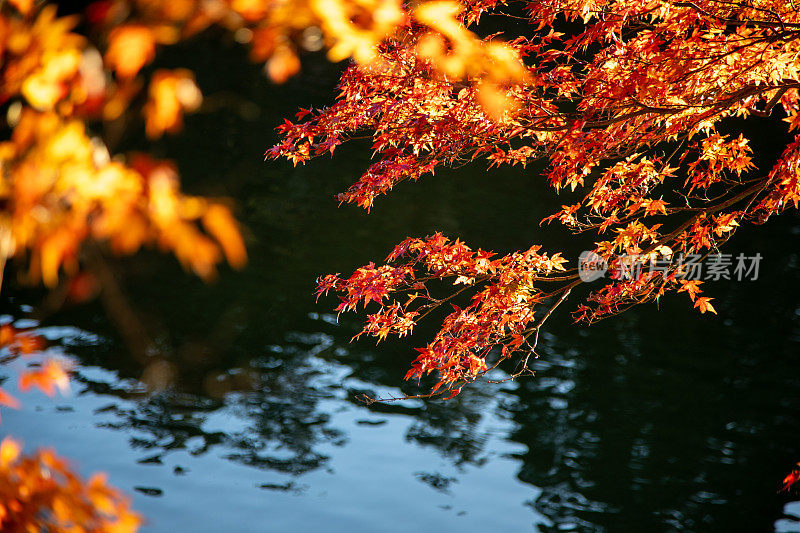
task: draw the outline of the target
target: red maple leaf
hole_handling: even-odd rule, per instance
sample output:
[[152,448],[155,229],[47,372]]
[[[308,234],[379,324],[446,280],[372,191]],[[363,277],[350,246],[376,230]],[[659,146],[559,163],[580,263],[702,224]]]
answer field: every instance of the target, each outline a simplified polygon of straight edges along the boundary
[[[783,481],[783,486],[780,491],[788,491],[789,488],[797,482],[800,481],[800,468],[794,469],[791,473],[786,476]],[[797,463],[799,467],[800,463]]]

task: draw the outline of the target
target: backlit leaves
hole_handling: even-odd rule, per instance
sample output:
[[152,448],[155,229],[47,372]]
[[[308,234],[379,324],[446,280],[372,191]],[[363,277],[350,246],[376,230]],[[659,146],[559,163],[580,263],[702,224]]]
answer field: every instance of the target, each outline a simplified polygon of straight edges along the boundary
[[194,77],[190,70],[180,69],[175,71],[160,70],[154,73],[151,79],[149,88],[148,101],[144,109],[146,124],[146,132],[149,138],[159,138],[164,132],[175,133],[183,128],[183,113],[196,111],[202,103],[202,95],[194,80]]
[[[536,160],[544,163],[543,179],[557,191],[572,195],[561,210],[544,220],[557,221],[576,232],[597,232],[596,253],[609,263],[611,280],[592,289],[572,316],[590,323],[645,302],[657,301],[669,291],[686,292],[700,314],[716,314],[711,297],[701,295],[700,283],[685,279],[687,256],[713,254],[744,224],[765,222],[770,216],[800,205],[800,139],[795,138],[770,169],[755,169],[750,142],[743,135],[722,134],[717,127],[727,119],[783,115],[792,130],[800,124],[800,7],[776,0],[724,3],[711,0],[677,3],[658,0],[522,1],[529,25],[523,36],[504,35],[475,40],[471,27],[499,5],[495,1],[468,0],[459,4],[438,0],[415,5],[415,24],[378,47],[379,61],[371,65],[352,65],[341,78],[339,98],[331,106],[300,114],[278,128],[284,140],[267,151],[267,157],[287,157],[297,165],[367,132],[372,138],[373,162],[339,200],[371,209],[379,197],[401,183],[433,175],[441,167],[486,160],[489,168],[503,164],[526,166]],[[521,286],[511,264],[493,263],[495,271],[478,276],[459,272],[460,256],[445,260],[439,270],[419,272],[419,263],[369,265],[349,278],[323,277],[320,287],[338,291],[343,299],[338,310],[354,309],[357,302],[379,301],[378,314],[368,312],[365,329],[361,332],[379,337],[408,332],[426,314],[417,307],[450,300],[428,294],[428,280],[453,279],[452,295],[469,293],[478,299],[446,316],[438,334],[421,352],[407,377],[439,372],[439,385],[456,389],[484,371],[469,356],[485,362],[488,349],[499,347],[502,358],[517,348],[530,352],[538,326],[530,326],[538,308],[541,319],[581,283],[575,271],[541,273]],[[512,318],[484,307],[484,284],[495,284],[498,295],[514,294],[520,303]],[[394,293],[408,291],[416,297],[406,303]],[[401,280],[386,277],[390,272],[404,272]],[[576,22],[565,35],[563,21]],[[414,275],[395,269],[412,266]]]
[[107,64],[120,78],[130,78],[134,76],[155,57],[156,42],[154,33],[149,27],[138,25],[125,25],[113,29],[108,37],[109,43],[105,58]]
[[[241,239],[235,226],[231,221],[225,230],[215,229],[215,239],[202,232],[199,223],[208,209],[223,209],[219,204],[203,199],[185,196],[179,191],[178,177],[172,165],[140,156],[131,157],[128,165],[109,159],[107,150],[100,141],[89,137],[82,122],[62,119],[55,114],[43,114],[25,109],[10,141],[0,144],[0,160],[10,171],[5,190],[0,193],[10,206],[8,218],[0,219],[0,226],[5,222],[17,254],[31,249],[30,275],[50,286],[57,282],[62,268],[75,273],[78,268],[78,252],[83,241],[90,238],[108,242],[114,251],[131,254],[144,245],[154,243],[174,253],[186,267],[207,278],[212,276],[221,257],[220,248],[241,248]],[[243,265],[244,251],[234,253],[237,266]],[[43,209],[49,214],[45,219],[40,215]]]
[[694,307],[699,309],[701,314],[707,312],[707,311],[715,314],[717,313],[715,309],[709,301],[713,298],[705,297],[699,297],[695,300]]
[[[318,295],[333,291],[340,294],[339,312],[356,310],[361,303],[368,310],[371,302],[377,305],[377,311],[368,315],[366,325],[356,337],[366,334],[382,340],[389,335],[404,336],[411,333],[418,319],[443,305],[452,311],[444,319],[442,329],[427,347],[418,349],[418,355],[406,377],[419,379],[433,372],[438,372],[438,381],[433,390],[458,388],[465,383],[473,381],[488,370],[487,358],[492,350],[499,349],[505,359],[538,329],[535,322],[539,305],[547,302],[548,295],[533,287],[535,282],[563,269],[564,259],[559,255],[540,254],[538,245],[526,251],[499,257],[489,251],[473,250],[458,240],[451,241],[439,233],[423,239],[406,239],[387,256],[387,264],[380,266],[371,264],[356,270],[348,279],[332,274],[318,280]],[[433,296],[432,280],[445,280],[460,288],[455,294],[440,298]],[[467,306],[462,308],[452,302],[453,297],[468,289],[472,289],[473,294]]]
[[[55,286],[63,270],[73,275],[79,271],[81,251],[85,241],[107,242],[115,252],[130,253],[150,244],[175,253],[184,266],[205,278],[212,278],[223,254],[240,268],[246,258],[239,230],[220,203],[181,194],[175,168],[166,162],[146,161],[134,154],[113,157],[103,139],[103,129],[86,124],[99,119],[114,120],[123,119],[143,84],[139,79],[141,69],[153,59],[157,44],[169,44],[179,38],[178,28],[162,21],[152,25],[136,19],[120,24],[119,4],[94,5],[89,15],[101,26],[110,20],[104,55],[85,38],[72,32],[78,21],[77,17],[57,18],[55,6],[47,6],[22,18],[0,11],[0,48],[5,53],[1,70],[3,100],[11,100],[7,118],[12,130],[9,140],[0,144],[0,165],[3,170],[0,193],[4,208],[0,218],[0,270],[12,255],[29,262],[28,279]],[[146,134],[152,138],[181,130],[185,113],[198,110],[203,98],[190,70],[178,70],[154,72],[148,85],[147,101],[143,109]]]
[[[267,152],[267,157],[284,157],[296,164],[330,152],[353,137],[372,136],[373,162],[339,200],[371,210],[376,199],[402,182],[434,174],[437,168],[484,160],[491,166],[546,163],[543,179],[556,191],[574,196],[550,218],[577,232],[597,232],[596,253],[610,263],[612,278],[589,293],[573,315],[589,323],[661,297],[669,291],[686,292],[701,314],[717,312],[697,283],[683,279],[686,255],[716,253],[743,223],[760,223],[800,203],[800,138],[792,139],[770,170],[755,170],[749,140],[717,131],[726,118],[781,115],[793,132],[800,122],[800,13],[793,3],[773,0],[755,2],[607,0],[527,0],[516,5],[529,23],[523,35],[486,35],[476,27],[483,15],[509,3],[492,0],[429,0],[406,5],[396,0],[100,0],[86,10],[92,40],[74,33],[77,17],[57,18],[55,7],[14,0],[0,9],[1,92],[12,134],[0,147],[0,270],[12,256],[28,267],[28,279],[55,286],[65,271],[78,280],[85,242],[101,242],[117,253],[131,253],[148,244],[173,253],[186,269],[210,279],[224,256],[232,266],[242,266],[247,258],[240,233],[226,204],[182,194],[175,165],[134,154],[113,154],[104,135],[105,122],[144,119],[145,132],[152,140],[181,129],[186,112],[201,111],[202,95],[189,70],[149,71],[157,50],[215,25],[228,29],[275,82],[284,82],[301,68],[300,53],[327,47],[330,60],[354,59],[341,78],[338,100],[329,107],[304,110],[278,128],[285,139]],[[541,254],[539,246],[498,256],[437,235],[401,242],[383,264],[368,263],[348,276],[322,276],[317,292],[334,291],[340,298],[339,313],[364,308],[368,316],[360,333],[380,339],[410,334],[418,322],[435,309],[446,310],[439,332],[419,352],[406,377],[437,376],[433,391],[452,395],[519,350],[533,355],[543,323],[582,282],[559,254]],[[23,387],[37,386],[48,392],[65,383],[64,370],[47,362],[26,375]],[[96,506],[109,511],[113,499],[98,480],[91,495]],[[11,443],[0,454],[3,469],[19,462],[17,448]],[[48,501],[57,519],[70,519],[71,506]],[[18,516],[19,507],[1,507],[0,520]],[[675,257],[678,262],[661,270],[653,267]]]
[[[9,207],[7,217],[0,218],[0,234],[8,237],[7,245],[0,247],[0,264],[12,255],[29,257],[30,279],[54,287],[63,271],[78,272],[82,247],[86,240],[108,241],[115,252],[130,253],[151,244],[173,252],[186,267],[205,278],[212,277],[223,255],[236,267],[244,264],[245,253],[236,225],[212,202],[182,196],[177,185],[177,173],[168,164],[135,166],[132,158],[112,154],[96,121],[131,120],[130,110],[144,88],[147,100],[141,109],[147,136],[152,139],[181,130],[185,114],[200,110],[202,95],[192,73],[186,69],[147,71],[160,46],[167,46],[215,24],[232,31],[237,41],[251,45],[251,58],[264,62],[267,75],[281,83],[300,70],[299,49],[317,50],[327,45],[329,57],[337,61],[351,56],[375,76],[391,75],[400,56],[384,58],[386,49],[406,40],[402,71],[426,72],[427,84],[439,87],[435,99],[427,95],[428,105],[437,105],[441,118],[481,105],[484,111],[482,130],[490,130],[495,122],[511,122],[521,84],[529,77],[519,49],[498,39],[484,41],[465,27],[464,16],[474,23],[479,13],[472,7],[449,1],[431,1],[407,9],[396,0],[295,0],[290,2],[199,0],[99,0],[86,9],[93,40],[74,33],[79,17],[57,18],[54,5],[37,10],[25,3],[16,3],[14,13],[0,11],[0,50],[4,51],[1,97],[13,101],[7,116],[13,132],[9,141],[0,145],[0,162],[5,170],[0,195]],[[375,195],[388,190],[411,173],[414,178],[433,171],[437,161],[417,166],[415,157],[432,149],[426,141],[397,165],[378,167],[370,174],[378,183],[366,183],[342,198],[369,207]],[[335,135],[323,134],[318,142],[297,142],[292,154],[284,154],[297,162],[336,148],[343,130]],[[449,92],[454,79],[462,80],[466,88],[454,102]],[[444,131],[443,124],[427,134],[431,141]],[[393,114],[411,119],[410,109],[396,109]],[[427,88],[414,85],[415,98],[425,95]],[[524,164],[533,154],[519,152],[518,160]],[[363,127],[375,108],[352,127]]]

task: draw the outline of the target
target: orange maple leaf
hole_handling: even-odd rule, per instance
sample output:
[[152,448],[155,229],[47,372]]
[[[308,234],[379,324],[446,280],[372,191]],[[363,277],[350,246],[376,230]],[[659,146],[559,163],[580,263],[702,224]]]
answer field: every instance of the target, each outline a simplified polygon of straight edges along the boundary
[[699,293],[703,292],[698,286],[704,282],[697,280],[687,280],[681,279],[679,281],[681,285],[677,292],[687,292],[691,300],[694,301]]
[[9,324],[5,324],[0,327],[0,346],[4,346],[13,342],[15,338],[16,334],[13,327]]
[[132,25],[125,25],[114,29],[109,36],[109,44],[106,54],[106,61],[117,73],[121,78],[132,78],[138,73],[140,69],[154,58],[156,41],[152,30],[146,26]]
[[14,397],[1,388],[0,389],[0,405],[2,405],[17,409],[19,408],[19,401]]
[[714,298],[704,297],[698,297],[695,302],[694,307],[700,309],[701,314],[703,314],[707,311],[717,314],[716,310],[710,302]]
[[280,46],[275,51],[267,63],[266,70],[271,80],[276,83],[283,83],[300,70],[300,62],[296,54],[287,46]]
[[69,390],[69,377],[66,371],[59,363],[54,360],[48,360],[44,365],[35,370],[23,373],[19,379],[20,390],[25,391],[35,386],[49,396],[53,396],[57,387],[64,394]]

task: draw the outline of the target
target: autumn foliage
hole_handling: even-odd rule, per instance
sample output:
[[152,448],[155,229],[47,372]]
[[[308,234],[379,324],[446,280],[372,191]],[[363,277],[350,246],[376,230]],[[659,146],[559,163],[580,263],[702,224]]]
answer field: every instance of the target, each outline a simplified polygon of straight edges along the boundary
[[[618,273],[636,268],[642,276],[618,275],[589,291],[559,252],[537,246],[504,255],[476,249],[440,234],[404,240],[380,264],[370,263],[351,274],[321,276],[317,293],[335,292],[341,299],[338,312],[366,309],[363,334],[381,339],[409,334],[418,322],[438,308],[446,310],[439,332],[420,351],[406,378],[438,377],[431,393],[453,395],[498,364],[517,355],[524,364],[533,353],[544,321],[571,295],[583,293],[573,310],[574,319],[593,322],[672,292],[685,292],[700,313],[716,313],[711,297],[702,295],[701,281],[687,280],[684,256],[713,256],[742,224],[760,224],[800,202],[800,92],[800,7],[785,1],[545,0],[431,0],[405,4],[398,0],[105,0],[90,4],[82,17],[59,17],[55,6],[12,0],[0,5],[0,97],[9,127],[0,148],[0,273],[10,260],[23,280],[55,287],[67,277],[81,295],[93,292],[82,266],[87,245],[127,255],[149,245],[172,253],[186,269],[210,280],[223,260],[240,268],[247,258],[243,239],[227,202],[183,194],[175,165],[142,154],[116,153],[111,130],[141,125],[150,140],[180,131],[186,114],[202,110],[203,96],[191,70],[152,68],[159,50],[217,25],[231,32],[272,80],[281,83],[299,71],[301,53],[326,48],[331,61],[354,59],[341,77],[339,98],[328,107],[305,109],[279,127],[283,140],[265,155],[300,163],[327,153],[355,136],[372,136],[373,162],[338,201],[371,209],[378,198],[402,182],[432,175],[438,168],[482,161],[489,166],[547,164],[542,179],[571,199],[544,221],[596,236],[595,252]],[[749,140],[720,126],[733,118],[780,116],[792,137],[770,168],[755,168]],[[49,454],[19,460],[14,443],[6,441],[0,462],[10,491],[27,482],[43,464],[61,474],[62,487],[75,481]],[[21,375],[21,387],[36,386],[50,393],[65,383],[66,373],[54,362]],[[486,34],[480,22],[490,13],[528,22],[520,34]],[[58,520],[92,523],[101,515],[65,515],[63,500],[42,500]],[[20,507],[5,507],[0,520],[24,520],[31,517]],[[105,491],[100,481],[73,490],[76,498]],[[2,343],[26,353],[27,336],[14,335]],[[101,514],[111,509],[107,501],[88,496]],[[12,406],[17,401],[0,390],[1,403]]]
[[[488,166],[546,164],[542,179],[570,200],[542,223],[561,223],[573,231],[595,235],[595,253],[609,263],[611,273],[642,272],[638,276],[618,274],[587,291],[575,269],[565,269],[557,249],[543,255],[538,246],[501,257],[437,235],[401,242],[379,266],[371,263],[349,276],[331,275],[320,278],[318,291],[338,293],[341,313],[365,304],[367,316],[362,333],[379,338],[408,334],[422,317],[460,293],[471,298],[467,307],[450,307],[437,336],[420,351],[407,377],[439,376],[433,391],[452,394],[516,352],[533,354],[541,325],[569,294],[583,293],[573,311],[574,319],[590,323],[673,292],[685,292],[700,313],[716,313],[711,297],[702,295],[701,281],[688,278],[684,258],[694,255],[713,258],[741,224],[760,224],[800,202],[800,137],[792,138],[771,168],[756,169],[749,141],[743,134],[729,134],[728,118],[781,117],[792,133],[800,123],[800,9],[788,2],[765,0],[754,2],[605,0],[538,0],[500,2],[467,0],[451,11],[448,2],[424,3],[420,9],[437,10],[436,21],[451,15],[465,27],[477,28],[484,13],[510,10],[531,23],[523,35],[491,35],[481,40],[485,51],[502,42],[514,67],[487,66],[459,54],[458,39],[449,38],[447,53],[431,53],[433,38],[423,24],[409,24],[381,43],[378,63],[350,66],[341,78],[339,99],[329,107],[301,111],[296,122],[287,121],[279,128],[285,137],[266,154],[300,163],[333,150],[354,136],[372,135],[374,160],[357,182],[338,198],[371,210],[378,198],[403,181],[418,180],[442,167],[483,160]],[[453,288],[442,297],[441,281]],[[776,119],[769,127],[782,128]]]

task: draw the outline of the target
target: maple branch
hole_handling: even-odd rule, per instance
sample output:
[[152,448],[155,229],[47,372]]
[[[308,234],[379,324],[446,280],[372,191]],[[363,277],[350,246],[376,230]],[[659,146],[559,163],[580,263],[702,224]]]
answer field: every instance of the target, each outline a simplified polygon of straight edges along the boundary
[[531,349],[534,350],[538,344],[538,339],[539,331],[546,321],[552,314],[569,296],[573,288],[584,281],[577,279],[562,289],[564,291],[561,297],[547,310],[545,314],[530,331],[525,334],[526,340],[530,335],[531,333],[535,332],[535,338]]
[[688,7],[708,17],[713,18],[727,25],[735,25],[740,26],[753,25],[769,27],[780,27],[785,30],[788,27],[800,27],[800,24],[794,23],[787,23],[775,12],[750,5],[745,6],[741,4],[734,4],[730,2],[717,2],[725,4],[735,5],[769,13],[778,19],[778,22],[774,22],[759,20],[741,20],[725,18],[707,11],[691,1],[683,0],[672,4],[678,7]]
[[755,109],[750,110],[751,114],[756,116],[765,118],[770,116],[773,108],[780,100],[783,96],[789,89],[789,87],[782,87],[769,101],[763,111]]

